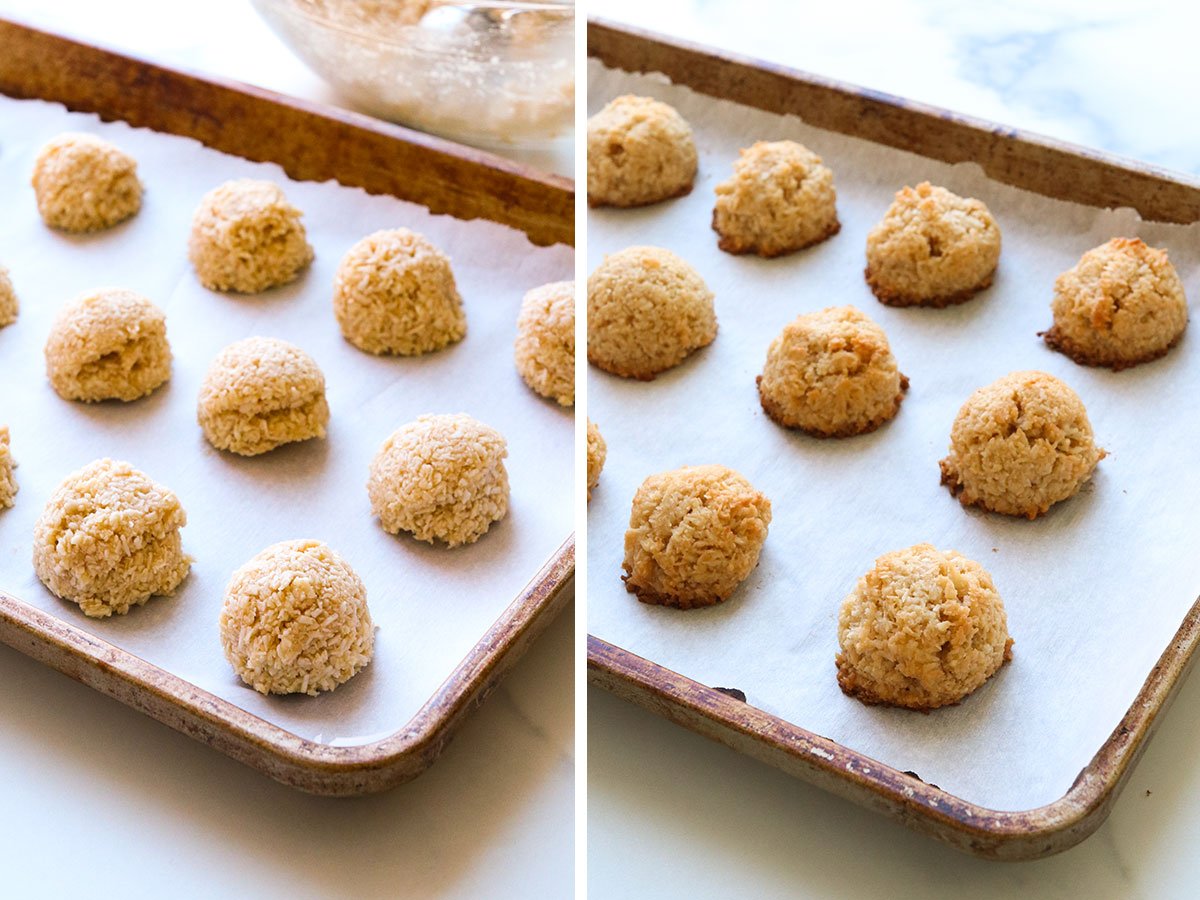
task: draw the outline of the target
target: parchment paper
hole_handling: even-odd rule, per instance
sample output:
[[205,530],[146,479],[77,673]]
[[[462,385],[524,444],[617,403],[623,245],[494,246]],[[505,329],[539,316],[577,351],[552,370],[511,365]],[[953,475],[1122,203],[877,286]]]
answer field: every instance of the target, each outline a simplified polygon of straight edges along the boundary
[[[740,687],[751,704],[985,806],[1007,810],[1033,807],[1059,798],[1114,728],[1200,591],[1200,555],[1196,551],[1196,449],[1200,444],[1200,350],[1192,333],[1164,360],[1119,373],[1081,367],[1046,348],[1035,333],[1049,326],[1053,280],[1085,251],[1115,236],[1136,236],[1167,248],[1188,290],[1198,290],[1200,231],[1145,223],[1131,210],[1102,211],[1050,200],[987,180],[975,164],[949,166],[694,93],[657,77],[606,71],[593,61],[589,70],[589,112],[623,92],[653,96],[673,104],[694,127],[701,169],[691,196],[641,210],[592,210],[589,215],[588,270],[607,253],[635,244],[663,245],[690,260],[715,293],[719,332],[713,345],[651,383],[623,380],[589,367],[589,413],[608,441],[608,461],[589,507],[589,632],[707,685]],[[835,682],[836,622],[840,602],[878,555],[922,541],[961,551],[989,569],[1006,603],[1014,660],[963,704],[926,714],[865,706],[841,694]],[[1043,369],[1067,381],[1084,400],[1099,443],[1111,452],[1083,492],[1034,522],[963,510],[938,480],[956,410],[973,389],[1017,369]],[[719,462],[739,470],[773,501],[774,517],[759,566],[729,602],[687,613],[639,604],[621,583],[622,540],[633,494],[645,476],[679,465]],[[777,427],[761,412],[755,385],[770,340],[798,313],[853,303],[882,325],[912,386],[896,420],[872,435],[821,441]],[[945,310],[890,309],[876,301],[863,280],[865,238],[900,186],[927,179],[988,203],[1004,234],[996,284],[969,304]],[[721,253],[709,225],[715,184],[727,177],[739,148],[758,140],[793,138],[813,148],[834,171],[842,233],[796,255],[766,261]]]
[[[363,744],[400,730],[572,531],[573,414],[532,394],[516,374],[511,354],[522,293],[544,282],[572,278],[573,250],[563,246],[536,248],[519,232],[493,223],[434,216],[422,207],[335,184],[290,182],[275,165],[252,163],[204,148],[195,141],[112,124],[47,103],[0,98],[0,262],[8,266],[22,305],[19,321],[0,331],[0,423],[10,424],[20,490],[15,508],[0,513],[0,587],[299,735],[334,744]],[[374,662],[350,682],[321,697],[263,697],[240,683],[222,656],[216,624],[224,587],[234,569],[270,543],[300,537],[323,539],[346,558],[364,580],[377,633]],[[182,537],[195,562],[183,587],[172,599],[156,598],[125,616],[93,621],[45,590],[30,566],[32,527],[50,493],[67,473],[105,455],[128,460],[177,493],[190,518]],[[466,412],[499,429],[509,441],[510,514],[475,544],[451,550],[385,534],[371,515],[365,488],[369,461],[391,430],[425,412]],[[465,341],[436,354],[412,359],[371,357],[343,341],[332,313],[332,276],[341,257],[356,240],[377,229],[400,225],[420,230],[451,257],[469,322]],[[331,417],[328,439],[290,445],[249,460],[210,448],[196,423],[196,399],[202,375],[222,346],[252,334],[292,340],[312,355],[325,372]],[[140,292],[164,308],[174,357],[172,381],[145,400],[87,405],[60,400],[45,379],[42,350],[54,312],[83,290],[116,285]],[[275,180],[300,210],[317,256],[310,271],[294,284],[257,296],[222,295],[200,287],[185,255],[192,214],[204,192],[235,176]],[[94,236],[68,237],[42,225],[28,181],[41,144],[66,129],[98,133],[135,155],[146,190],[142,211],[126,224]]]

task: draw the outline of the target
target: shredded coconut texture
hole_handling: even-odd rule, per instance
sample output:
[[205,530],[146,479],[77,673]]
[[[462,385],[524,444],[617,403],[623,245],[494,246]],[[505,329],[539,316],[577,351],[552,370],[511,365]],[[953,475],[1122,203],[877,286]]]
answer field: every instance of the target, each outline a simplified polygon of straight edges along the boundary
[[10,440],[10,434],[8,426],[0,426],[0,510],[11,508],[14,504],[16,495],[19,489],[15,476],[14,470],[17,464],[11,453]]
[[384,442],[370,466],[368,493],[373,513],[380,519],[383,528],[393,535],[402,530],[425,542],[443,541],[451,547],[474,542],[507,513],[509,500],[509,481],[503,461],[507,454],[506,441],[498,431],[464,414],[424,415],[394,431]]
[[719,464],[680,468],[648,477],[634,496],[625,542],[624,577],[626,588],[643,602],[685,609],[712,605],[727,599],[756,566],[771,520],[771,503],[740,474]]
[[53,323],[44,350],[48,378],[55,391],[64,399],[91,402],[113,399],[131,401],[150,394],[170,378],[172,356],[167,338],[165,313],[149,300],[131,291],[120,289],[104,289],[83,295],[62,309]]
[[670,251],[656,247],[635,246],[607,256],[588,279],[588,358],[591,363],[613,374],[647,380],[685,360],[692,352],[713,342],[718,331],[712,292],[691,266]]
[[132,606],[144,604],[152,595],[172,595],[189,571],[191,560],[182,550],[180,529],[188,519],[176,495],[125,462],[102,458],[69,475],[52,494],[34,528],[33,561],[35,572],[48,589],[60,598],[77,603],[85,614],[94,618],[127,613]]
[[400,228],[375,232],[355,244],[344,256],[335,275],[333,304],[334,312],[345,338],[356,347],[373,354],[417,355],[439,350],[462,339],[466,332],[466,318],[448,257],[421,235],[408,229]]
[[143,187],[137,175],[136,160],[112,144],[89,134],[65,133],[55,138],[43,147],[36,160],[32,180],[39,212],[48,226],[69,232],[91,232],[106,229],[135,215],[140,210]]
[[589,205],[627,207],[646,205],[687,194],[691,191],[697,170],[698,159],[691,128],[673,107],[650,98],[626,95],[614,99],[587,121],[587,189]]
[[590,501],[592,489],[597,486],[606,459],[607,445],[598,427],[588,418],[587,423],[587,496]]
[[770,417],[780,425],[802,429],[817,436],[849,436],[872,431],[896,415],[902,401],[908,380],[900,373],[883,329],[854,306],[841,306],[802,315],[786,326],[770,345],[763,373],[758,379],[761,404]]
[[841,651],[836,657],[838,683],[844,692],[866,702],[926,710],[957,703],[980,686],[1012,656],[1004,606],[989,573],[975,562],[953,551],[941,551],[925,543],[881,556],[844,601],[839,615],[838,638]]
[[363,582],[337,553],[318,540],[291,540],[269,546],[234,572],[228,584],[219,620],[220,637],[226,657],[241,680],[263,694],[318,693],[331,690],[350,679],[370,662],[374,645],[374,631]]
[[308,267],[315,256],[301,221],[302,212],[289,203],[282,190],[271,182],[249,179],[239,179],[224,183],[204,196],[194,214],[188,247],[190,259],[201,284],[211,290],[252,294],[292,282]]
[[283,340],[252,336],[229,345],[212,362],[203,380],[198,400],[198,420],[207,439],[215,448],[246,456],[259,455],[286,443],[324,437],[329,419],[324,377],[316,362],[303,350]]
[[1073,390],[1054,376],[1038,371],[1022,371],[1009,374],[974,392],[961,407],[951,429],[950,454],[941,461],[942,480],[965,506],[976,505],[994,512],[1033,519],[1047,511],[1053,504],[1072,497],[1089,478],[1106,452],[1096,446],[1083,402]]
[[514,349],[516,366],[522,378],[535,393],[554,400],[564,406],[573,406],[575,397],[574,378],[575,326],[574,281],[564,281],[544,285],[528,292],[523,299],[517,323],[517,336]]
[[19,302],[10,278],[8,269],[0,264],[0,328],[13,323],[18,319],[19,309]]

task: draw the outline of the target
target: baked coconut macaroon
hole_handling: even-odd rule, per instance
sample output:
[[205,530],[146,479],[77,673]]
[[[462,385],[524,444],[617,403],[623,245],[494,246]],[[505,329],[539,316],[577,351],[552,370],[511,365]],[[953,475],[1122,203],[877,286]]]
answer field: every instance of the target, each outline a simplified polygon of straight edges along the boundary
[[54,491],[34,527],[33,565],[38,578],[58,597],[78,604],[85,615],[95,617],[125,614],[134,606],[144,604],[151,596],[171,596],[190,571],[191,558],[183,552],[180,530],[188,520],[177,496],[129,464],[104,457],[69,475]]
[[531,390],[564,406],[573,406],[575,397],[574,375],[575,331],[574,280],[545,284],[528,292],[523,298],[517,322],[517,334],[514,351],[517,370]]
[[272,182],[250,179],[237,179],[222,184],[204,196],[194,214],[188,247],[189,257],[201,284],[210,290],[248,294],[254,294],[295,281],[314,259],[314,252],[307,240],[301,211],[289,203],[282,189]]
[[335,275],[333,309],[343,335],[353,345],[371,354],[418,355],[439,350],[462,339],[466,332],[466,319],[449,258],[422,235],[405,228],[378,231],[360,240],[343,257]]
[[263,694],[307,694],[312,696],[334,689],[349,680],[371,661],[374,647],[374,630],[363,582],[338,554],[318,540],[291,540],[269,546],[235,571],[227,585],[219,621],[220,637],[225,656],[243,682]]
[[8,270],[0,264],[0,328],[14,323],[17,319],[19,314],[19,301],[11,281]]
[[702,465],[669,471],[648,477],[635,494],[625,539],[624,578],[626,589],[644,603],[686,609],[715,605],[727,599],[756,567],[772,516],[770,501],[738,473],[722,465]]
[[900,372],[883,329],[854,306],[841,306],[805,314],[788,324],[770,345],[763,371],[757,380],[761,405],[771,419],[784,427],[797,428],[819,437],[846,437],[873,431],[896,415],[908,386],[908,379]]
[[941,461],[942,482],[966,506],[975,505],[992,512],[1035,519],[1054,504],[1072,497],[1086,483],[1106,451],[1096,446],[1083,401],[1064,382],[1042,371],[1013,372],[974,392],[961,407],[952,426],[949,455]]
[[170,378],[172,356],[166,333],[166,317],[162,310],[143,296],[124,289],[101,289],[81,296],[60,311],[52,324],[44,350],[48,380],[62,399],[90,402],[109,400],[133,401],[150,394]]
[[138,177],[136,160],[109,142],[89,134],[65,133],[53,139],[42,148],[35,162],[32,178],[39,213],[48,226],[67,232],[82,233],[104,230],[132,217],[140,210],[143,187]]
[[628,95],[615,98],[587,121],[587,193],[589,206],[633,207],[647,205],[688,194],[692,189],[698,166],[698,158],[690,126],[674,108],[667,104],[650,98]]
[[731,178],[717,185],[711,226],[719,234],[719,249],[735,254],[754,253],[763,257],[775,257],[802,249],[825,240],[840,231],[833,174],[815,153],[799,143],[786,141],[759,142],[741,150]]
[[508,513],[509,483],[503,460],[507,455],[507,444],[501,433],[465,414],[423,415],[398,429],[386,439],[369,467],[368,493],[372,510],[387,533],[410,532],[416,539],[432,543],[439,540],[452,547],[475,542]]
[[597,486],[606,459],[607,445],[598,427],[588,418],[587,423],[587,497],[590,501],[592,489]]
[[841,605],[838,626],[837,680],[843,692],[869,704],[883,704],[925,711],[957,703],[984,684],[1012,656],[1004,606],[989,573],[977,563],[953,551],[940,551],[927,542],[880,556]]
[[209,443],[218,450],[226,450],[242,456],[256,456],[288,443],[324,437],[330,414],[325,393],[325,379],[317,363],[303,350],[283,340],[263,337],[251,337],[236,342],[223,349],[211,363],[203,379],[198,400],[198,421]]
[[647,381],[682,362],[693,352],[713,342],[718,331],[712,292],[694,269],[674,253],[657,247],[635,246],[607,256],[588,279],[587,296],[588,360],[609,373]]
[[10,443],[10,434],[8,426],[0,426],[0,510],[11,508],[15,502],[15,497],[19,489],[15,476],[14,470],[17,464],[12,455]]
[[1057,277],[1052,304],[1053,326],[1041,335],[1049,346],[1081,364],[1120,370],[1164,356],[1181,338],[1188,322],[1188,308],[1183,285],[1165,250],[1148,247],[1141,239],[1116,238],[1085,253],[1076,266]]
[[925,182],[900,190],[880,223],[868,234],[866,279],[875,296],[883,303],[894,306],[925,306],[937,308],[964,302],[991,284],[999,259],[1001,247],[1000,230],[984,203],[976,199],[960,197],[943,188]]

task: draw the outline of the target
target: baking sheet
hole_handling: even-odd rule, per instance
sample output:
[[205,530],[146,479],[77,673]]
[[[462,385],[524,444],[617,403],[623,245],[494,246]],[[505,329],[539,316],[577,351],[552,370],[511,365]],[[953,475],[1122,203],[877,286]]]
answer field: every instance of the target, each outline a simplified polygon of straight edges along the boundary
[[[573,415],[530,392],[513,369],[512,349],[518,307],[526,289],[573,276],[573,250],[563,245],[537,249],[518,231],[485,221],[463,222],[405,202],[329,183],[291,182],[277,165],[253,163],[208,149],[197,142],[70,113],[56,104],[0,98],[0,194],[6,198],[0,225],[0,262],[8,267],[22,306],[18,323],[0,330],[0,423],[10,424],[20,490],[15,508],[0,513],[0,588],[304,738],[341,746],[368,743],[398,731],[423,705],[572,531]],[[332,694],[267,698],[242,685],[223,658],[216,625],[224,587],[232,570],[270,543],[304,536],[323,540],[344,556],[363,579],[377,632],[374,662]],[[126,616],[94,621],[44,589],[30,564],[32,526],[50,493],[68,473],[103,455],[128,460],[177,493],[190,518],[182,540],[196,562],[175,598],[156,598]],[[499,429],[509,441],[510,513],[475,544],[451,550],[385,534],[371,515],[365,487],[369,462],[383,439],[402,423],[429,412],[466,412]],[[454,347],[420,358],[377,358],[343,341],[331,307],[333,273],[345,250],[371,231],[400,225],[422,232],[450,256],[468,319],[468,336]],[[292,340],[312,355],[325,372],[331,417],[327,439],[290,445],[252,459],[212,450],[196,423],[196,396],[207,365],[224,345],[255,334]],[[164,308],[174,359],[171,381],[148,398],[131,403],[78,404],[58,399],[45,378],[42,350],[54,312],[81,292],[103,286],[125,287],[143,294]],[[193,212],[204,192],[236,176],[279,182],[304,219],[316,261],[297,283],[257,296],[224,295],[202,289],[190,269],[185,250]],[[29,178],[37,150],[65,129],[97,133],[133,154],[146,189],[142,211],[130,221],[104,233],[76,238],[50,230],[38,218]]]
[[[1200,229],[1145,223],[1130,209],[1103,211],[1052,200],[990,181],[975,164],[948,165],[698,94],[658,76],[617,72],[589,62],[589,115],[623,92],[653,96],[674,105],[694,128],[701,169],[691,196],[640,210],[589,211],[588,271],[608,253],[636,244],[664,245],[692,263],[715,293],[719,332],[714,344],[648,384],[620,379],[589,366],[588,410],[609,444],[606,466],[588,508],[590,633],[704,684],[741,688],[753,705],[985,807],[1020,811],[1060,798],[1117,724],[1200,591],[1200,558],[1194,547],[1197,486],[1195,447],[1200,445],[1200,349],[1190,332],[1166,359],[1119,373],[1080,367],[1045,347],[1035,333],[1049,326],[1053,280],[1085,251],[1115,236],[1137,236],[1168,251],[1187,288],[1195,292],[1200,272]],[[990,570],[1006,604],[1014,659],[963,704],[928,714],[865,706],[841,693],[835,681],[836,623],[840,602],[878,555],[922,541],[961,551]],[[964,510],[938,480],[955,412],[972,390],[1018,368],[1046,370],[1067,381],[1084,400],[1099,443],[1111,453],[1081,493],[1034,522]],[[641,604],[621,584],[622,542],[633,494],[646,475],[678,466],[711,462],[735,467],[772,500],[774,516],[759,566],[729,601],[713,608],[684,612]],[[799,313],[839,304],[855,304],[883,326],[911,386],[897,419],[871,435],[822,441],[776,427],[761,411],[755,386],[770,340]],[[970,303],[945,310],[891,309],[876,301],[863,280],[865,238],[900,186],[927,180],[986,202],[1002,228],[1004,246],[995,285]],[[834,172],[842,231],[818,247],[772,261],[720,253],[710,223],[714,185],[727,177],[739,148],[757,140],[796,139],[819,153]]]

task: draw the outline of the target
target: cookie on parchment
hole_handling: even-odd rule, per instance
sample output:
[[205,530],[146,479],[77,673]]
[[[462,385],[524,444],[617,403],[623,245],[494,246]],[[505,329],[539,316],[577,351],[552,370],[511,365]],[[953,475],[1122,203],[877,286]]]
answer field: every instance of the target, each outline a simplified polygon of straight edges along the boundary
[[63,231],[81,233],[107,229],[133,216],[140,210],[143,187],[137,175],[136,160],[109,142],[89,134],[79,133],[63,133],[46,144],[36,158],[32,181],[39,212],[47,225]]
[[0,425],[0,511],[14,506],[15,497],[19,490],[14,471],[17,465],[11,453],[9,426]]
[[650,98],[626,95],[614,99],[587,121],[587,197],[590,206],[632,207],[646,205],[687,194],[691,191],[697,170],[698,158],[690,126],[671,105]]
[[606,459],[607,445],[598,427],[588,418],[587,423],[587,496],[590,501],[592,489],[597,486]]
[[19,313],[19,301],[11,281],[8,270],[0,264],[0,328],[12,324],[17,320]]
[[575,394],[574,379],[575,331],[574,281],[562,281],[544,285],[527,292],[523,299],[517,322],[517,336],[514,348],[516,366],[522,378],[531,390],[564,406],[573,406]]

